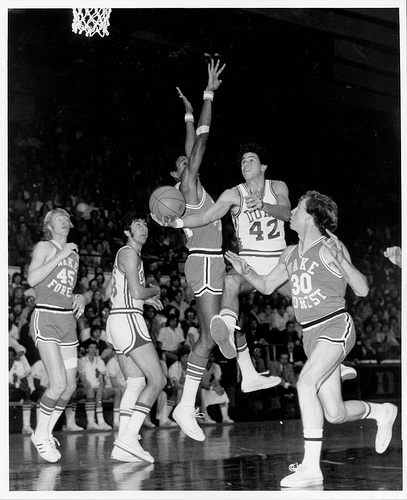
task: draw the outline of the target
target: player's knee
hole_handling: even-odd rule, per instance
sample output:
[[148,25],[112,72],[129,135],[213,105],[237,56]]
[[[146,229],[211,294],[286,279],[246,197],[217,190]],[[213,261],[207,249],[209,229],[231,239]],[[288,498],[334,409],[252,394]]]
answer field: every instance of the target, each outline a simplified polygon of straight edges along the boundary
[[300,396],[311,395],[311,396],[316,394],[317,392],[317,388],[316,379],[315,381],[311,374],[301,374],[301,375],[297,383],[297,391]]
[[345,422],[346,420],[346,412],[344,407],[338,406],[328,408],[324,408],[324,412],[326,420],[331,423],[334,424],[340,424]]

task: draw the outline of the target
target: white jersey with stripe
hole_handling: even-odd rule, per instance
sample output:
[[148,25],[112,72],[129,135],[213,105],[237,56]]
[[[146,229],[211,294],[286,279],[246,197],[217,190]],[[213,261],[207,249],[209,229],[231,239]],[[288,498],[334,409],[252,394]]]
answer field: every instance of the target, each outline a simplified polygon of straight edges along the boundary
[[[117,252],[112,273],[112,291],[111,295],[112,309],[123,308],[137,308],[142,309],[144,302],[143,300],[133,298],[130,291],[126,274],[119,268],[118,263],[119,254],[123,249],[128,248],[134,251],[132,247],[125,245]],[[140,258],[140,264],[138,270],[139,279],[142,286],[145,286],[145,278],[143,264],[142,260]]]
[[[244,258],[249,257],[279,257],[286,247],[285,236],[284,222],[274,217],[267,214],[264,210],[258,209],[252,212],[249,211],[244,198],[250,194],[245,184],[236,185],[240,195],[240,204],[239,209],[234,215],[232,212],[232,218],[239,247],[239,255]],[[278,205],[277,197],[272,187],[272,181],[266,178],[263,202],[273,205]]]

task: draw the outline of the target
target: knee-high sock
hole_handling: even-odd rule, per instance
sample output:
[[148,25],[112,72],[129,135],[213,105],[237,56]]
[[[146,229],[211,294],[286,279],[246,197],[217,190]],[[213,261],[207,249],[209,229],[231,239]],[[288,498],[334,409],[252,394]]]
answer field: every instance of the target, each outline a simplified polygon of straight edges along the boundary
[[258,375],[253,365],[248,347],[246,341],[246,337],[243,335],[237,337],[237,358],[238,364],[242,374],[242,378],[246,379],[251,378],[256,378]]
[[120,404],[119,432],[119,436],[121,434],[128,424],[132,415],[136,402],[140,394],[146,385],[144,377],[135,377],[133,378],[128,378],[126,381],[126,389],[122,397]]
[[322,441],[323,429],[304,429],[303,433],[304,435],[304,456],[302,464],[308,468],[313,470],[320,469],[320,458],[322,446]]
[[52,432],[59,418],[63,412],[69,401],[70,400],[64,399],[59,399],[55,407],[50,420],[49,429],[49,433],[52,434]]
[[192,351],[189,355],[187,365],[187,371],[184,384],[182,396],[179,404],[182,405],[195,407],[196,396],[199,386],[208,360],[196,354]]
[[57,401],[51,399],[44,393],[40,401],[40,409],[38,417],[37,424],[35,432],[36,437],[40,439],[43,438],[48,437],[50,433],[50,421],[54,411]]

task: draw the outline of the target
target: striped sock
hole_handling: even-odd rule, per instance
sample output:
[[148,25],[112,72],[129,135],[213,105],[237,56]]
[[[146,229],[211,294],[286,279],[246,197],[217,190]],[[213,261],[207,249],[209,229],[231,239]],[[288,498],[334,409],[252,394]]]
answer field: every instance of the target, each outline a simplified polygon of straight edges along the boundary
[[187,365],[187,371],[184,384],[182,396],[180,402],[182,405],[195,407],[196,396],[205,368],[207,364],[207,359],[197,355],[192,351],[189,355]]
[[49,426],[52,415],[55,407],[57,403],[57,400],[53,400],[44,393],[40,401],[40,410],[38,416],[37,426],[36,427],[35,434],[37,438],[41,439],[49,436]]

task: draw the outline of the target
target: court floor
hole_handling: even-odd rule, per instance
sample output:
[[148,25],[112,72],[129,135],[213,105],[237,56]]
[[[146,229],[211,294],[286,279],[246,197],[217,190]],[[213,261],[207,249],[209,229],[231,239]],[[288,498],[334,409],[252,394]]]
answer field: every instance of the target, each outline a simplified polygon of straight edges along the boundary
[[[90,492],[99,492],[96,498],[103,498],[103,492],[109,492],[107,498],[120,498],[120,492],[140,492],[128,498],[144,498],[141,492],[153,492],[151,498],[159,498],[159,492],[167,492],[166,498],[184,498],[181,492],[206,491],[205,498],[257,498],[261,493],[272,499],[279,496],[268,492],[282,492],[278,482],[286,475],[290,464],[301,460],[303,447],[301,423],[300,420],[241,422],[230,425],[203,425],[206,438],[205,442],[198,442],[186,437],[179,428],[142,429],[142,444],[155,458],[155,464],[122,463],[112,460],[110,456],[116,432],[81,431],[76,433],[61,431],[54,434],[60,442],[61,460],[55,464],[50,464],[39,457],[28,436],[9,434],[9,498],[23,498],[23,492],[43,492],[42,498],[58,498],[57,492],[74,492],[73,498],[90,498]],[[380,496],[370,498],[392,498],[392,491],[398,499],[403,495],[401,421],[400,413],[394,426],[392,442],[386,454],[378,455],[374,450],[376,426],[373,420],[359,421],[336,426],[326,423],[321,465],[324,476],[324,485],[317,490],[327,492],[353,492],[353,496],[346,495],[342,498],[359,498],[361,492],[377,492]],[[292,492],[290,497],[284,488],[285,498],[304,498],[304,492]],[[44,492],[54,492],[54,496],[46,496]],[[312,499],[321,493],[313,492]],[[20,496],[12,496],[13,491]]]

